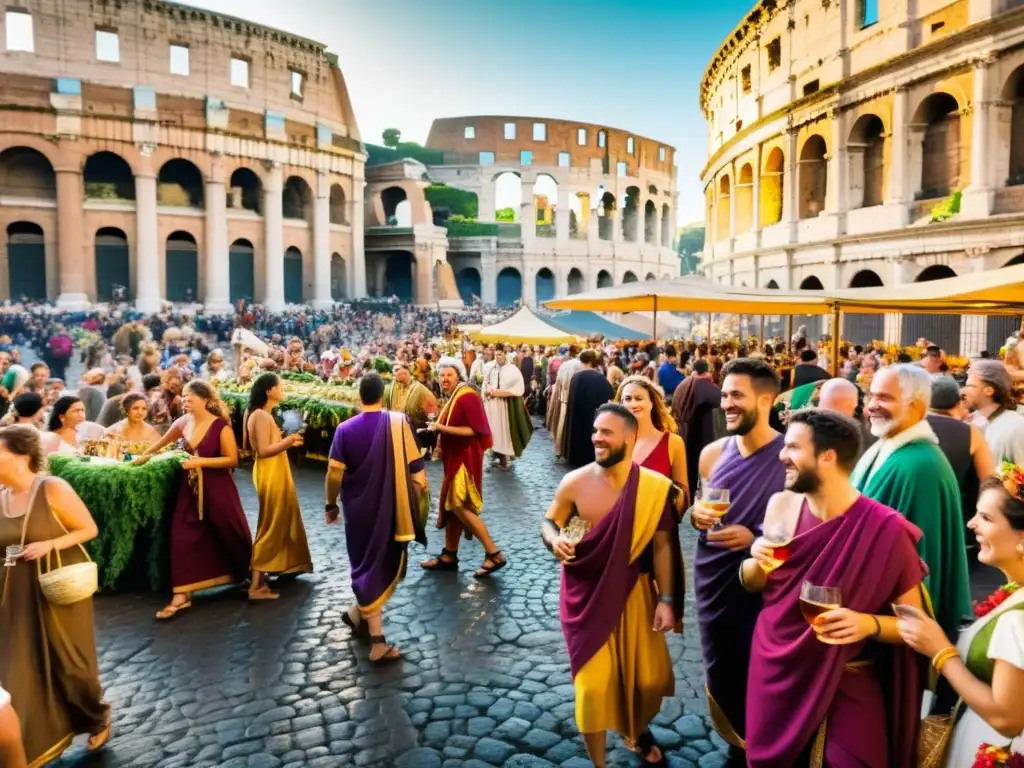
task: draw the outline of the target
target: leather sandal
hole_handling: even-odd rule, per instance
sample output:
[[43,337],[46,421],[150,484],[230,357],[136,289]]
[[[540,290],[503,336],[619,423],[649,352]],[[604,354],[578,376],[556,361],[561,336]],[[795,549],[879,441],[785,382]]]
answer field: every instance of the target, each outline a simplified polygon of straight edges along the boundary
[[112,718],[110,710],[108,709],[103,726],[96,732],[90,735],[87,742],[87,753],[92,753],[97,752],[105,747],[108,743],[111,737],[112,729]]
[[[645,730],[637,739],[635,745],[629,748],[641,757],[644,765],[659,766],[667,766],[668,764],[664,750],[655,740],[650,730]],[[661,756],[659,760],[655,761],[649,759],[655,749],[657,749]]]
[[[491,553],[488,553],[485,557],[484,564],[473,574],[477,578],[481,578],[490,576],[505,567],[508,563],[507,559],[499,549]],[[489,560],[491,565],[486,565]]]
[[173,601],[156,614],[157,620],[168,620],[173,618],[179,613],[192,607],[192,603],[191,598],[188,598],[180,604],[174,604]]
[[379,657],[375,659],[371,658],[370,661],[374,666],[384,666],[402,660],[402,656],[398,649],[391,645],[388,646],[385,635],[374,635],[369,638],[372,645],[386,645],[387,647],[384,653]]
[[359,622],[354,622],[349,611],[345,611],[342,615],[342,621],[350,630],[353,637],[362,640],[370,640],[371,637],[367,622],[361,619]]
[[[458,570],[458,564],[459,560],[457,552],[443,548],[439,556],[420,563],[421,568],[434,571],[453,571]],[[446,556],[451,559],[445,559]]]

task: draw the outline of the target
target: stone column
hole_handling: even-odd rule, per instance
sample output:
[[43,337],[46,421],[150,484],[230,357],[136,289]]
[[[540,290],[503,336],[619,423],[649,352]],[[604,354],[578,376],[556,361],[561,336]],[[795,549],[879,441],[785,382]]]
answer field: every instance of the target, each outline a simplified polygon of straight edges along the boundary
[[497,300],[496,289],[497,270],[496,265],[497,244],[496,239],[491,239],[488,248],[481,253],[481,302],[486,305],[495,305]]
[[351,212],[349,219],[351,223],[352,243],[351,267],[349,271],[351,284],[349,295],[355,298],[365,298],[367,294],[366,271],[366,258],[364,242],[364,225],[365,215],[364,192],[365,180],[362,175],[363,169],[361,165],[354,170],[358,173],[353,178]]
[[830,214],[842,214],[846,209],[845,193],[848,183],[847,177],[845,120],[843,113],[833,109],[831,113],[831,136],[829,144],[829,150],[827,170],[825,211]]
[[533,242],[536,238],[536,221],[537,217],[536,206],[534,195],[535,183],[523,181],[521,185],[521,195],[520,218],[522,239],[524,243],[528,243],[532,246]]
[[[988,328],[987,317],[982,315],[962,315],[961,319],[960,342],[961,347],[959,351],[961,355],[971,359],[979,357],[982,350],[987,349],[987,340]],[[957,351],[949,350],[952,354]]]
[[902,334],[902,313],[886,313],[884,317],[884,341],[886,345],[900,345]]
[[570,237],[570,191],[559,186],[557,198],[557,205],[555,211],[556,243],[560,246],[564,246],[568,244]]
[[612,213],[612,243],[620,243],[624,242],[624,209],[617,199],[616,207]]
[[730,169],[730,176],[732,184],[730,188],[729,203],[729,236],[730,240],[734,240],[737,233],[737,202],[739,194],[739,189],[738,180],[735,174],[735,165],[733,164]]
[[792,242],[795,238],[798,215],[798,191],[799,187],[797,155],[797,131],[791,128],[787,132],[787,151],[785,160],[786,164],[783,182],[783,199],[782,222],[788,226],[790,231],[789,242]]
[[223,161],[220,156],[214,155],[210,176],[206,180],[205,192],[206,198],[206,247],[204,263],[205,288],[204,309],[207,313],[229,313],[232,308],[229,297],[229,267],[226,192]]
[[[282,203],[283,183],[283,170],[280,162],[269,162],[264,187],[265,257],[265,293],[263,302],[267,309],[273,312],[281,311],[285,308],[284,283],[283,207]],[[355,221],[352,229],[355,231]]]
[[758,144],[755,154],[755,164],[752,183],[751,219],[751,229],[756,235],[756,245],[760,246],[761,216],[761,193],[760,189],[762,164],[763,161],[761,145]]
[[898,87],[894,93],[892,130],[887,139],[892,144],[889,160],[886,205],[906,204],[909,200],[907,177],[910,133],[908,122],[908,90],[904,87]]
[[586,231],[588,250],[588,256],[595,256],[597,253],[600,239],[599,232],[599,225],[600,219],[598,215],[598,207],[591,208],[588,217]]
[[314,212],[314,230],[313,234],[314,254],[314,280],[312,306],[317,309],[329,309],[334,303],[331,294],[331,264],[332,256],[330,230],[330,180],[326,172],[320,170],[317,175],[317,185]]
[[55,169],[57,201],[59,281],[60,291],[57,301],[58,308],[72,311],[82,309],[90,305],[86,291],[83,266],[86,255],[84,249],[84,213],[83,209],[84,195],[83,181],[80,169],[76,167]]
[[159,249],[157,203],[157,176],[152,167],[151,158],[153,147],[147,145],[140,153],[139,165],[135,177],[136,207],[136,223],[137,227],[135,269],[135,306],[138,311],[148,314],[156,313],[162,308],[159,269]]
[[973,113],[971,137],[971,176],[969,185],[962,195],[960,216],[966,218],[987,218],[991,213],[994,200],[994,191],[990,188],[989,169],[991,150],[993,146],[990,117],[989,70],[995,59],[990,56],[982,56],[974,61],[973,82]]
[[523,303],[533,308],[537,307],[536,288],[536,275],[537,269],[532,266],[528,266],[524,261],[522,272],[522,295]]
[[642,245],[645,241],[646,219],[645,200],[642,198],[637,201],[634,221],[635,223],[633,235],[633,242],[638,245]]

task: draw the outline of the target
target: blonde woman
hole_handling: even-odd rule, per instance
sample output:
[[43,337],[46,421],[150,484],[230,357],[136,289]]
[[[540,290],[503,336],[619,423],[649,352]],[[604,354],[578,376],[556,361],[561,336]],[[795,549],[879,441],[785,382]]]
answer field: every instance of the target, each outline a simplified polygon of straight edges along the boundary
[[678,486],[688,492],[689,486],[688,482],[685,444],[678,434],[677,426],[666,404],[661,388],[643,375],[634,375],[623,379],[615,395],[615,402],[622,404],[637,418],[639,429],[633,455],[635,463],[670,478]]

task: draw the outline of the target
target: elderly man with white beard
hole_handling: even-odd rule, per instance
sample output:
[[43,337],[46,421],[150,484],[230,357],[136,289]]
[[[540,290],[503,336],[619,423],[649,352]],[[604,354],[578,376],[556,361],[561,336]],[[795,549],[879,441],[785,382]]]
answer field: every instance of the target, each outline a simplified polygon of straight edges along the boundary
[[924,533],[917,548],[929,571],[925,584],[930,596],[936,619],[947,633],[954,633],[971,611],[968,572],[962,521],[960,493],[955,474],[938,445],[938,439],[926,419],[931,396],[931,376],[922,368],[911,363],[880,369],[873,377],[866,410],[871,426],[871,433],[879,440],[867,450],[858,463],[851,479],[856,488],[866,496],[900,512]]

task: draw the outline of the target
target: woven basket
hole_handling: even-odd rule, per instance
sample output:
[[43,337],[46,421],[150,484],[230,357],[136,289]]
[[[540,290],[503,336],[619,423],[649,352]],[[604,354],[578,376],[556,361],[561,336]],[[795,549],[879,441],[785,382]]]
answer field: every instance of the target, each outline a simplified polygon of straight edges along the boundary
[[47,572],[42,571],[41,559],[36,561],[39,584],[44,595],[50,604],[60,606],[72,604],[91,597],[98,591],[98,570],[96,564],[89,559],[84,547],[78,546],[86,556],[86,562],[62,566],[59,552],[56,552],[57,568],[50,570],[50,554],[46,558]]
[[929,715],[922,721],[919,735],[918,748],[918,768],[942,768],[945,763],[960,706],[959,702],[952,712],[947,715]]

